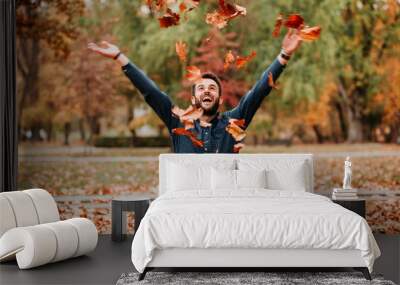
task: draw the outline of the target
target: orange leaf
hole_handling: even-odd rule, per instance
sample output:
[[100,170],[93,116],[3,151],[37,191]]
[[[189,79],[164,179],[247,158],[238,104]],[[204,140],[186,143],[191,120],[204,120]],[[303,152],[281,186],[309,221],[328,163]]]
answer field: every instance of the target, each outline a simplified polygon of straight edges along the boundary
[[195,82],[201,79],[201,71],[198,67],[194,66],[187,66],[186,71],[187,71],[186,78],[190,81]]
[[268,83],[270,87],[275,89],[279,89],[277,84],[275,83],[277,82],[274,82],[273,76],[271,72],[269,72],[268,77]]
[[229,122],[234,124],[242,128],[246,127],[245,126],[245,119],[230,119]]
[[189,129],[194,128],[194,120],[199,119],[202,115],[204,110],[201,108],[196,108],[191,105],[185,110],[184,110],[176,106],[173,107],[171,111],[174,116],[179,118],[182,123],[184,124],[185,128],[185,129]]
[[246,135],[245,131],[237,125],[235,123],[236,119],[231,119],[230,118],[229,123],[226,127],[226,131],[231,134],[233,138],[237,141],[240,141],[244,139]]
[[186,4],[182,2],[179,6],[179,9],[181,13],[185,12],[187,8],[187,6],[185,5]]
[[280,32],[281,27],[283,22],[283,15],[281,14],[279,14],[276,19],[274,30],[272,34],[274,37],[278,37]]
[[304,20],[300,14],[292,14],[288,16],[284,23],[285,26],[289,28],[292,28],[297,29],[301,27],[304,23]]
[[235,58],[232,52],[233,51],[229,51],[225,56],[224,65],[224,70],[226,70],[229,66],[229,65],[235,61]]
[[176,42],[176,52],[179,58],[182,62],[184,62],[186,61],[187,53],[187,49],[186,51],[187,46],[185,42],[179,41],[180,42]]
[[238,143],[233,146],[233,151],[234,153],[238,153],[244,146],[244,144],[242,143]]
[[227,22],[226,18],[221,15],[218,11],[216,11],[212,13],[207,13],[205,23],[213,25],[219,29],[220,29],[224,28],[227,24]]
[[255,51],[251,51],[253,52],[248,56],[243,57],[239,56],[237,56],[236,61],[236,66],[239,70],[241,68],[256,56],[256,52]]
[[220,29],[224,28],[227,24],[228,21],[240,15],[241,15],[245,16],[247,13],[246,8],[242,7],[242,6],[226,3],[225,4],[225,0],[219,0],[219,8],[218,10],[211,13],[207,13],[206,18],[206,23],[209,24],[213,25]]
[[301,38],[305,41],[312,41],[318,39],[320,36],[321,31],[321,27],[319,26],[316,26],[312,27],[308,27],[300,30],[300,34]]
[[161,28],[165,28],[169,27],[173,25],[178,25],[180,17],[179,14],[173,12],[171,9],[167,8],[167,11],[165,15],[159,18],[158,18],[160,25]]

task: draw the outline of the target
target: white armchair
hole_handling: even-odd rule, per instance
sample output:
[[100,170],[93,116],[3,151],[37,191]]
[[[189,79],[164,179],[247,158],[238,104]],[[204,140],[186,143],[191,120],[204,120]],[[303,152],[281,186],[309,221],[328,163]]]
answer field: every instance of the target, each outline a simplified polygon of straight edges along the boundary
[[74,218],[64,221],[60,221],[59,215],[56,203],[50,194],[46,190],[40,189],[30,189],[30,190],[7,192],[0,193],[0,262],[10,260],[16,258],[18,265],[20,269],[26,269],[78,256],[83,255],[95,249],[98,239],[98,235],[97,230],[93,222],[85,218]]

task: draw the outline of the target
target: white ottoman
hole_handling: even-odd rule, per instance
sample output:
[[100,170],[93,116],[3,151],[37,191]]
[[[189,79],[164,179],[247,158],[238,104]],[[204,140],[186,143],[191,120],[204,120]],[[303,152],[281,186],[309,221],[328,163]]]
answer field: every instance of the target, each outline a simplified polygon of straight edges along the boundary
[[98,239],[98,234],[95,225],[89,220],[85,218],[75,218],[63,221],[59,221],[59,216],[56,204],[54,200],[48,192],[42,189],[33,189],[24,191],[6,192],[0,193],[0,261],[4,261],[16,258],[18,265],[20,269],[26,269],[42,265],[47,263],[54,262],[77,256],[83,255],[95,249]]

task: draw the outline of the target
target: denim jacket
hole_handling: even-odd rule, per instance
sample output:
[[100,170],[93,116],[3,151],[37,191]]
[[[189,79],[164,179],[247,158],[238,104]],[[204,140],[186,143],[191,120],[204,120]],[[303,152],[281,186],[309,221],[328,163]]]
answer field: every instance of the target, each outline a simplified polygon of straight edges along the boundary
[[161,91],[155,83],[140,69],[131,62],[121,67],[123,71],[133,84],[140,92],[143,96],[145,100],[166,125],[170,134],[172,140],[173,152],[178,153],[233,153],[233,146],[237,143],[231,135],[225,129],[229,122],[229,118],[241,119],[245,119],[245,128],[247,128],[257,110],[260,106],[263,100],[270,92],[272,88],[268,84],[268,75],[271,71],[275,82],[276,81],[286,65],[282,65],[277,58],[273,63],[264,71],[261,77],[258,81],[246,95],[241,98],[237,106],[231,110],[220,113],[219,111],[216,117],[210,122],[212,126],[206,127],[200,126],[199,120],[195,120],[194,124],[195,128],[194,132],[200,140],[204,143],[203,147],[195,146],[187,136],[173,134],[171,129],[178,128],[183,128],[184,126],[179,119],[172,115],[172,111],[173,103],[168,95]]

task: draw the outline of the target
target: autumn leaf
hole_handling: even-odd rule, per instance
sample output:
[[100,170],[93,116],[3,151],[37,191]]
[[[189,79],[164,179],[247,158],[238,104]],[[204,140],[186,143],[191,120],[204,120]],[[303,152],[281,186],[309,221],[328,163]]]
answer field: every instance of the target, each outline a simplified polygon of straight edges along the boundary
[[187,130],[184,128],[174,128],[173,130],[172,128],[172,133],[179,135],[183,135],[188,137],[196,147],[203,147],[204,143],[200,140],[196,138],[196,137],[192,132]]
[[150,0],[146,0],[147,4],[147,5],[152,12],[153,8],[153,2],[155,2],[155,6],[157,11],[163,10],[167,3],[166,4],[166,0],[154,0],[156,1]]
[[245,126],[245,119],[230,119],[229,121],[234,124],[242,128],[246,127]]
[[253,50],[249,56],[241,57],[242,56],[237,56],[236,61],[236,66],[239,70],[241,68],[256,56],[256,52],[254,51]]
[[244,146],[244,144],[242,143],[236,143],[233,147],[233,151],[234,153],[238,153]]
[[243,7],[235,4],[225,3],[225,0],[219,0],[219,13],[228,20],[232,19],[240,15],[241,15],[245,16],[247,13],[246,8]]
[[176,43],[176,52],[179,58],[182,62],[185,62],[187,57],[187,44],[181,41],[177,42]]
[[174,25],[178,25],[180,17],[179,14],[173,12],[171,9],[167,8],[167,10],[166,14],[159,18],[158,18],[160,25],[161,28],[167,28]]
[[292,14],[287,17],[287,18],[284,22],[284,26],[289,27],[287,28],[292,28],[297,29],[304,25],[304,20],[301,16],[300,14]]
[[[241,120],[234,119],[230,119],[229,122],[229,123],[226,128],[226,131],[230,134],[231,134],[233,138],[237,141],[240,141],[244,139],[246,135],[245,131],[238,125],[236,123]],[[240,125],[240,122],[239,123]]]
[[194,66],[187,66],[186,70],[187,72],[186,77],[189,81],[194,82],[195,82],[201,79],[201,71],[198,67]]
[[229,65],[235,61],[235,58],[232,52],[233,51],[229,51],[225,56],[224,63],[224,70],[226,70],[229,66]]
[[268,84],[271,88],[275,89],[279,89],[277,83],[274,81],[273,76],[271,72],[269,72],[268,77]]
[[199,119],[202,115],[204,110],[201,108],[197,108],[190,105],[185,111],[177,106],[174,106],[171,111],[174,116],[179,118],[182,123],[183,123],[186,130],[193,128],[194,128],[194,120]]
[[179,6],[179,11],[182,13],[186,11],[187,7],[185,3],[183,1]]
[[281,14],[279,14],[276,19],[275,24],[274,30],[272,34],[274,37],[278,37],[280,32],[281,27],[283,22],[283,15]]
[[246,8],[243,7],[238,5],[227,3],[226,4],[224,0],[219,0],[219,8],[218,10],[211,13],[207,13],[206,18],[206,23],[209,24],[213,25],[219,29],[223,28],[227,25],[228,21],[240,15],[246,16],[247,12]]
[[321,27],[319,26],[313,26],[315,27],[310,27],[304,28],[300,30],[300,34],[301,38],[305,41],[313,41],[319,38],[320,36],[321,31]]

